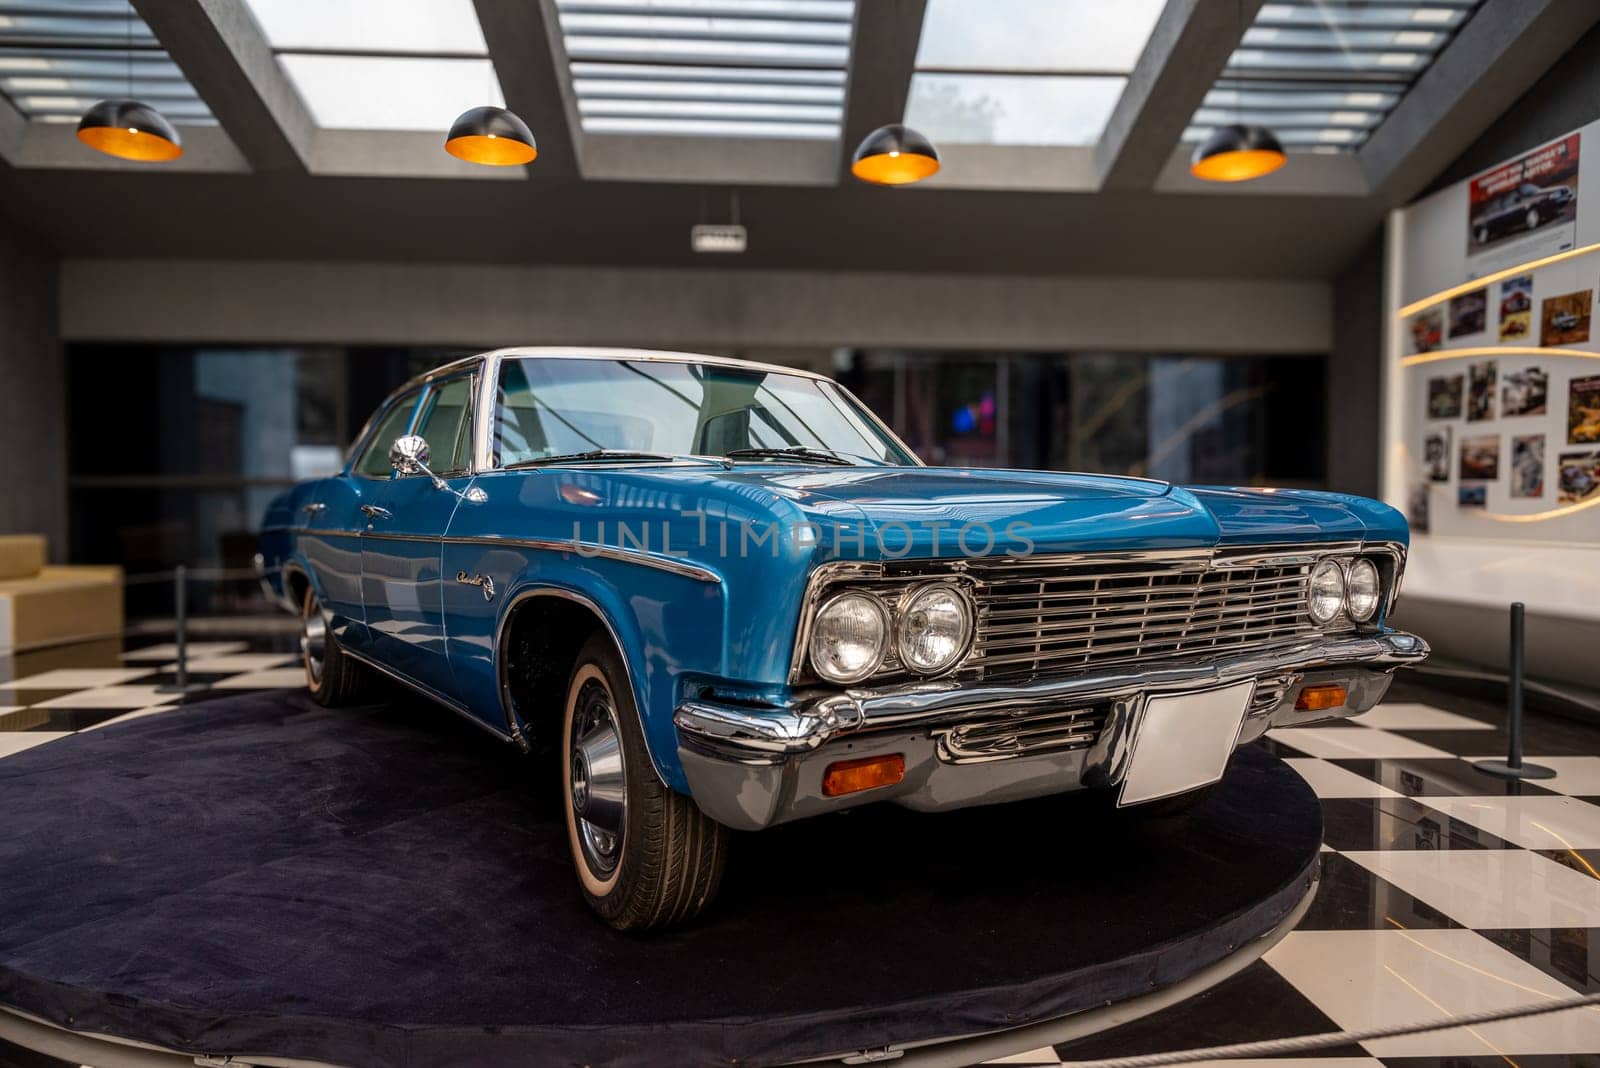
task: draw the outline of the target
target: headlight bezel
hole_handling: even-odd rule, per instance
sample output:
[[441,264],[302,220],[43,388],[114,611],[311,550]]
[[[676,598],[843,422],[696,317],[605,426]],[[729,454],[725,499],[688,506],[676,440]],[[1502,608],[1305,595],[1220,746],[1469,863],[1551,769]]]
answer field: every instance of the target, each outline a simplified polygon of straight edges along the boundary
[[[895,650],[901,667],[908,672],[924,678],[936,677],[957,669],[969,656],[976,631],[976,608],[969,591],[958,583],[937,580],[913,585],[901,595],[894,613]],[[908,653],[910,620],[913,608],[920,599],[936,593],[949,593],[960,606],[962,615],[962,633],[949,660],[934,667],[920,667],[914,663]]]
[[[1403,552],[1385,548],[1376,553],[1362,551],[1324,555],[1315,562],[1306,578],[1304,611],[1313,624],[1321,629],[1337,628],[1343,623],[1362,627],[1375,626],[1383,613],[1392,609],[1404,560]],[[1314,610],[1317,575],[1330,567],[1337,569],[1339,597],[1338,609],[1325,618]],[[1358,567],[1371,573],[1373,582],[1371,607],[1358,614],[1353,605],[1351,594],[1352,574]]]
[[[1344,563],[1335,557],[1324,557],[1316,562],[1307,576],[1305,598],[1305,611],[1313,623],[1320,627],[1327,627],[1335,623],[1346,611],[1346,572]],[[1319,614],[1317,607],[1319,595],[1317,589],[1319,575],[1327,573],[1330,568],[1336,581],[1337,601],[1332,610],[1325,615]]]
[[[1345,569],[1345,596],[1344,601],[1345,611],[1353,621],[1359,624],[1369,623],[1377,616],[1378,611],[1384,600],[1384,585],[1382,572],[1377,563],[1369,557],[1361,556],[1350,561]],[[1352,592],[1352,583],[1359,567],[1372,574],[1372,589],[1370,606],[1363,612],[1357,612],[1355,598]]]
[[[895,639],[895,624],[888,607],[876,592],[863,588],[847,587],[833,591],[821,601],[811,621],[810,631],[806,639],[806,659],[811,669],[821,681],[836,685],[850,685],[869,678],[880,670]],[[823,667],[824,658],[818,656],[817,645],[827,613],[841,602],[852,598],[861,600],[871,606],[879,619],[879,632],[875,657],[861,670],[845,674],[832,674]]]

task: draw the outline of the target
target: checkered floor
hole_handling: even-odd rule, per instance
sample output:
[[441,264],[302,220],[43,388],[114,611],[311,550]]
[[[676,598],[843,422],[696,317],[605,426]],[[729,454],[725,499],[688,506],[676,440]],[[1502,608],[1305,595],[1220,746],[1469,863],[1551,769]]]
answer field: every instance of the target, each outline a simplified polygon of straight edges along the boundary
[[[1042,1065],[1389,1025],[1546,1001],[1600,990],[1600,728],[1535,716],[1526,725],[1528,759],[1554,767],[1558,776],[1540,783],[1505,782],[1474,770],[1472,760],[1504,755],[1503,711],[1493,704],[1440,694],[1403,679],[1380,708],[1352,723],[1276,731],[1262,744],[1285,758],[1323,798],[1325,826],[1322,885],[1305,921],[1261,961],[1200,997],[1135,1023],[1057,1048],[1037,1050],[994,1063]],[[211,634],[189,645],[189,679],[206,687],[201,693],[173,693],[175,649],[156,638],[104,656],[95,666],[53,666],[0,683],[0,756],[130,717],[154,715],[215,692],[302,686],[293,634],[270,626],[242,635]],[[1327,1050],[1319,1059],[1274,1059],[1275,1068],[1300,1065],[1600,1066],[1600,1008]],[[0,1064],[51,1064],[0,1044]]]

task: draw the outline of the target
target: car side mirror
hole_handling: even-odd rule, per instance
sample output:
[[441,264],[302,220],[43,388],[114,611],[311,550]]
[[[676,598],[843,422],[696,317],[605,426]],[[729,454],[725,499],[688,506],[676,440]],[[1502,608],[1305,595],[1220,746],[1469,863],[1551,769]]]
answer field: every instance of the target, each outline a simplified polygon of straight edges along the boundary
[[388,457],[391,467],[406,477],[427,471],[431,456],[428,444],[421,435],[405,435],[396,439],[390,447]]

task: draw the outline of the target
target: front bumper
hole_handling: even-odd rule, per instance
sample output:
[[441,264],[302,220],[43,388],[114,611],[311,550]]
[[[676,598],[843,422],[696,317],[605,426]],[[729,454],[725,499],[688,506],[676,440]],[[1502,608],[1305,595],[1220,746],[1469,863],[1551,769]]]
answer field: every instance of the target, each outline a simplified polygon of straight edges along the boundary
[[[1387,691],[1394,669],[1422,661],[1429,646],[1414,634],[1393,632],[1316,638],[1230,656],[1145,669],[1133,664],[1080,677],[1018,683],[937,681],[799,697],[791,707],[761,708],[703,700],[685,701],[675,712],[680,757],[694,800],[709,816],[735,829],[754,829],[881,799],[924,810],[955,808],[1121,783],[1144,701],[1152,695],[1209,689],[1252,679],[1256,684],[1238,743],[1252,741],[1272,727],[1356,715],[1373,707]],[[823,796],[822,773],[835,760],[902,753],[907,769],[900,783],[841,797]],[[1345,706],[1327,711],[1297,712],[1294,705],[1304,686],[1339,683],[1349,691]]]

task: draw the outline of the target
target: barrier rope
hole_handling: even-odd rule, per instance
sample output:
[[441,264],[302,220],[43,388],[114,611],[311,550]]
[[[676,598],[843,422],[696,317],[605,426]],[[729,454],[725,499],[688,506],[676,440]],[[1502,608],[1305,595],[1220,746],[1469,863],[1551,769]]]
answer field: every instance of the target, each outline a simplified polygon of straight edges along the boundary
[[[1415,1035],[1542,1015],[1600,1005],[1600,992],[1565,999],[1461,1015],[1439,1020],[1358,1030],[1344,1031],[1119,1058],[1064,1062],[1064,1068],[1150,1068],[1215,1060],[1257,1058],[1282,1054],[1301,1053],[1383,1039]],[[1491,1044],[1484,1040],[1488,1051],[1497,1052]]]
[[[279,572],[281,568],[276,566],[258,571],[254,568],[227,568],[223,567],[203,568],[185,568],[186,578],[208,581],[252,580]],[[124,576],[124,586],[174,582],[177,576],[176,568],[160,571],[144,572]]]

